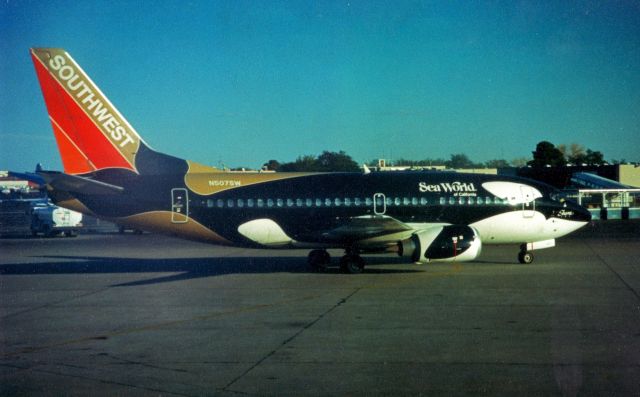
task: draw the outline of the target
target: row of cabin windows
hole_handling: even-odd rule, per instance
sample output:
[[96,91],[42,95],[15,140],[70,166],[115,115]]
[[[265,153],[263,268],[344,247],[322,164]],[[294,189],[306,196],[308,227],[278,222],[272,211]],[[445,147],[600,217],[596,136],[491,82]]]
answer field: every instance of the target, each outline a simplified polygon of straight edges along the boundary
[[[226,199],[207,199],[206,204],[208,208],[241,208],[245,207],[254,208],[286,208],[336,207],[358,207],[365,206],[369,207],[373,205],[374,198],[366,197],[368,198],[328,198],[322,199],[318,198],[314,199],[309,198],[303,199]],[[506,204],[506,200],[503,200],[497,197],[439,197],[439,205],[472,205],[495,204]],[[384,203],[381,197],[376,199],[376,206],[382,207],[386,201],[386,206],[426,206],[430,202],[424,197],[419,198],[415,197],[410,198],[406,197],[386,197]]]

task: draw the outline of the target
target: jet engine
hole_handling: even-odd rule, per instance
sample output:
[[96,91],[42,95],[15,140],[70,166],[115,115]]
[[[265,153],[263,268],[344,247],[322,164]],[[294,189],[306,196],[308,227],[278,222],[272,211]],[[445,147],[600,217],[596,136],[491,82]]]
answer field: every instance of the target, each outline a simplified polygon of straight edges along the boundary
[[476,230],[470,226],[464,225],[447,225],[445,226],[436,226],[418,231],[412,235],[409,239],[399,242],[398,253],[402,257],[410,258],[413,262],[423,263],[431,261],[469,261],[478,257],[481,252],[481,241]]

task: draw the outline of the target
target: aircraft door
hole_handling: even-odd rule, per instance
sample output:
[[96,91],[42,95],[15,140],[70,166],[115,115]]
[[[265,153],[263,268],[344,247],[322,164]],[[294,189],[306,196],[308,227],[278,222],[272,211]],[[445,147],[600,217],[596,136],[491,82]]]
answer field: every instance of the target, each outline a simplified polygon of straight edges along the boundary
[[532,187],[520,185],[520,189],[522,196],[522,214],[524,218],[530,218],[534,217],[535,213],[535,196]]
[[386,212],[386,198],[384,194],[382,193],[375,193],[373,197],[373,206],[374,214],[377,215],[384,215]]
[[186,223],[188,220],[189,209],[188,206],[188,193],[187,189],[183,188],[175,188],[171,190],[172,207],[171,208],[172,214],[171,219],[172,223]]

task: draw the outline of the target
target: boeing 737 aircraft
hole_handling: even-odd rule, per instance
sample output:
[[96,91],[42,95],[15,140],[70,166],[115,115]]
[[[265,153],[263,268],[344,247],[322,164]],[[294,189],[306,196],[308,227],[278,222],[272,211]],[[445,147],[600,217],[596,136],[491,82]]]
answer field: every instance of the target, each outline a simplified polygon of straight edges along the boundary
[[479,257],[482,244],[520,244],[518,259],[522,263],[532,263],[532,250],[553,247],[556,239],[578,229],[591,219],[589,212],[573,202],[563,200],[560,192],[547,185],[530,180],[498,176],[435,171],[338,173],[229,172],[157,152],[148,145],[65,50],[50,48],[33,48],[31,53],[64,167],[64,172],[39,170],[53,201],[58,205],[132,228],[164,233],[219,244],[279,248],[310,248],[308,263],[315,269],[325,269],[330,263],[329,248],[345,249],[345,254],[340,261],[341,270],[348,273],[361,273],[365,265],[361,253],[396,253],[413,262],[446,261],[469,261]]

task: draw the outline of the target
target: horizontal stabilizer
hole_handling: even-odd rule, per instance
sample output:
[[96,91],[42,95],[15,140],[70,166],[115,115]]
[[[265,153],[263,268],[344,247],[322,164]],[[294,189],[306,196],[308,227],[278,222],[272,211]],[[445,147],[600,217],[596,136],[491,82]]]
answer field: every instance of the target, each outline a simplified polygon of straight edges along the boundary
[[83,177],[52,171],[41,171],[37,173],[48,183],[46,184],[57,190],[92,195],[114,195],[122,193],[123,189],[122,187],[106,183]]
[[45,183],[44,179],[39,175],[34,173],[28,172],[22,173],[10,171],[8,173],[9,176],[26,180],[35,183],[39,185],[44,185]]

